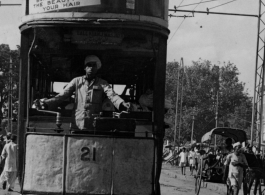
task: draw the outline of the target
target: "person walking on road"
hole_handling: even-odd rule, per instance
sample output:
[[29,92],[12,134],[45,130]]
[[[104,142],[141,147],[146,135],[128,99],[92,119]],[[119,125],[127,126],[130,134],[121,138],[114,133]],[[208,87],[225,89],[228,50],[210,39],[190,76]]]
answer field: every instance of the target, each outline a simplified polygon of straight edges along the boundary
[[186,170],[187,158],[188,156],[186,150],[186,148],[183,148],[181,153],[179,154],[180,160],[180,164],[182,175],[187,175],[185,174]]
[[[1,154],[5,145],[6,144],[4,140],[3,135],[0,135],[0,152]],[[3,160],[4,161],[0,161],[0,176],[2,172],[3,172],[4,166],[5,161]]]
[[195,168],[195,155],[194,148],[192,148],[189,153],[189,157],[188,155],[189,159],[190,173],[191,177],[193,175],[193,171]]
[[226,160],[224,164],[225,166],[225,170],[224,174],[223,181],[226,182],[232,187],[233,191],[233,195],[238,195],[243,181],[243,174],[244,168],[248,168],[248,164],[245,156],[242,152],[241,148],[242,146],[240,142],[238,142],[233,145],[234,151],[233,153],[227,155]]
[[0,181],[3,185],[3,189],[6,189],[7,186],[8,191],[13,191],[14,186],[17,174],[17,144],[15,143],[16,139],[16,135],[11,135],[10,142],[5,145],[1,155],[1,161],[5,159],[5,164],[4,169],[1,175],[0,180]]

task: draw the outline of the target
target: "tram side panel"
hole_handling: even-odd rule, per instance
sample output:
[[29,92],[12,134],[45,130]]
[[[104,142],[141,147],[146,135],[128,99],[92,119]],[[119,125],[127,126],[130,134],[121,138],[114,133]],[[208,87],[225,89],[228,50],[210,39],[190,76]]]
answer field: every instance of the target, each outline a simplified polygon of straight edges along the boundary
[[125,195],[123,194],[138,195],[148,195],[153,194],[152,191],[153,183],[152,176],[154,175],[153,171],[154,167],[154,140],[150,139],[115,139],[114,150],[115,151],[113,165],[113,184],[114,194]]
[[111,194],[111,178],[112,146],[112,139],[108,138],[86,137],[69,137],[67,147],[66,184],[66,194],[79,194],[83,193],[96,194]]
[[63,176],[63,136],[58,136],[28,135],[26,139],[26,151],[25,166],[24,181],[23,190],[30,192],[51,192],[58,193],[62,192]]
[[69,195],[78,194],[119,194],[142,195],[152,194],[154,173],[154,140],[150,138],[132,138],[134,139],[122,138],[94,137],[69,135],[65,136],[61,135],[41,134],[31,133],[26,136],[26,159],[23,192],[39,194],[51,192],[55,194],[64,192]]

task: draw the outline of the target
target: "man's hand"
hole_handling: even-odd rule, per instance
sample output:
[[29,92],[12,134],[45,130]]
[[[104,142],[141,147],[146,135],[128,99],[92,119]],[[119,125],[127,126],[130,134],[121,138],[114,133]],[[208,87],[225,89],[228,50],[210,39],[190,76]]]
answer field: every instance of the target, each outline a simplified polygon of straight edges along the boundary
[[232,162],[230,163],[234,166],[238,166],[239,163],[237,162]]
[[45,102],[46,98],[42,99],[38,99],[34,100],[34,106],[38,109],[46,109],[47,108],[47,104]]
[[122,102],[120,106],[119,110],[124,111],[129,111],[129,110],[131,106],[129,102]]
[[236,162],[235,162],[230,163],[234,166],[238,166],[243,168],[247,166],[242,163]]

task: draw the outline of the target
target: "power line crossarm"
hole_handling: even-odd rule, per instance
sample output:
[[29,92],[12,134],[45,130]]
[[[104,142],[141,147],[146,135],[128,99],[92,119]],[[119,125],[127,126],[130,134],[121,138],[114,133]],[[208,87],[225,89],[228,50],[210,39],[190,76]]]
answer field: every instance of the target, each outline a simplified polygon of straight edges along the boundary
[[240,16],[253,17],[257,17],[258,19],[259,15],[243,14],[231,13],[217,12],[201,11],[186,10],[170,9],[167,11],[179,12],[183,12],[198,13],[210,14],[225,15]]
[[2,4],[0,0],[0,6],[21,6],[23,4]]

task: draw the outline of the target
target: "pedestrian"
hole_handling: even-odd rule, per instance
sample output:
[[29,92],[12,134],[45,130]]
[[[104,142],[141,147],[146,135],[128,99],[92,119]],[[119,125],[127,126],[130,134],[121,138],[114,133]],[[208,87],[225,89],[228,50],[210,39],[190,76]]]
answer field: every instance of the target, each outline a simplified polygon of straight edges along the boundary
[[245,156],[242,152],[241,148],[242,146],[240,142],[238,142],[233,145],[234,152],[227,155],[226,160],[224,163],[225,167],[224,175],[223,177],[223,181],[228,183],[228,185],[232,187],[233,191],[233,195],[238,195],[243,180],[243,176],[244,168],[248,168],[248,164]]
[[98,71],[101,67],[101,61],[96,55],[90,55],[85,58],[84,65],[84,69],[86,73],[84,76],[77,77],[72,80],[64,89],[61,93],[54,97],[49,99],[44,99],[40,101],[35,101],[36,107],[48,107],[48,109],[54,107],[60,103],[64,100],[70,97],[75,93],[74,111],[72,119],[71,129],[76,130],[94,130],[93,121],[95,114],[99,114],[102,109],[103,95],[105,94],[117,109],[121,110],[128,110],[130,107],[130,103],[126,102],[119,96],[115,93],[111,86],[108,82],[96,76]]
[[14,186],[17,174],[17,144],[15,143],[16,141],[16,135],[11,135],[10,142],[5,145],[1,155],[1,162],[4,158],[5,160],[5,162],[4,169],[0,177],[0,181],[2,184],[3,189],[6,189],[7,186],[8,191],[13,191]]
[[191,177],[193,174],[193,172],[195,168],[195,155],[194,148],[192,148],[189,153],[188,159],[189,158],[190,173]]
[[179,155],[180,159],[180,164],[179,165],[181,168],[182,175],[187,175],[185,174],[186,170],[187,156],[186,148],[183,147],[182,151]]
[[[1,154],[5,145],[5,143],[3,135],[0,135],[0,154]],[[0,163],[0,176],[2,172],[3,172],[5,160],[1,160]]]
[[198,168],[199,162],[200,153],[199,155],[200,145],[196,145],[194,149],[195,155],[194,157],[195,161],[195,169],[197,172]]

